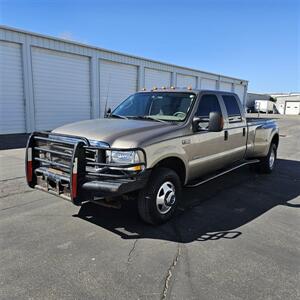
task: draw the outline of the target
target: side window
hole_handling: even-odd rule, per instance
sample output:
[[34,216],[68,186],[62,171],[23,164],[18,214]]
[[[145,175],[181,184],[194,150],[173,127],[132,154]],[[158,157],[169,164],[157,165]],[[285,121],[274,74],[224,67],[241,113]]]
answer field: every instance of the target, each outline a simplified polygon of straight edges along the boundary
[[203,95],[200,100],[196,114],[197,117],[206,118],[208,118],[211,111],[212,112],[218,112],[222,115],[221,107],[220,106],[217,96],[212,94],[206,94],[208,95]]
[[222,97],[226,108],[229,120],[230,121],[241,121],[241,114],[239,106],[235,97],[231,95],[223,95]]

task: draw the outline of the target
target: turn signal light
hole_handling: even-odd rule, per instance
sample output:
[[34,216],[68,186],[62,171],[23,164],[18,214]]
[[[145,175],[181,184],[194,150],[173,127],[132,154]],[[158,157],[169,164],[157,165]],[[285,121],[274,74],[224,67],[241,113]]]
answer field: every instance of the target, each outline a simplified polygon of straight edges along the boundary
[[143,165],[139,165],[132,167],[128,168],[128,170],[133,171],[142,171],[143,169]]

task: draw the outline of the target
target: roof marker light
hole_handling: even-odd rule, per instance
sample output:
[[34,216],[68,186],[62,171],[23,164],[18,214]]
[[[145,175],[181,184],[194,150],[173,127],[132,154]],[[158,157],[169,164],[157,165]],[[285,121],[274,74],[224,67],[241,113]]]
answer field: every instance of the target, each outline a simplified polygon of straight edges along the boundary
[[187,88],[188,90],[192,90],[192,86],[190,84]]
[[145,87],[140,90],[145,91],[146,91],[146,88]]
[[152,90],[157,90],[157,87],[155,86],[153,86]]
[[175,87],[173,86],[171,86],[170,89],[175,90]]

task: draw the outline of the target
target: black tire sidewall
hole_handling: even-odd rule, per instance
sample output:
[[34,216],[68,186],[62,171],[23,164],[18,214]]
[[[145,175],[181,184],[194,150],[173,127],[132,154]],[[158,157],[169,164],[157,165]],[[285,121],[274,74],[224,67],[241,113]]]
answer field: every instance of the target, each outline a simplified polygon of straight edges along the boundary
[[274,155],[275,155],[274,161],[272,167],[269,166],[270,171],[274,171],[273,170],[275,167],[277,156],[277,148],[275,144],[273,142],[270,148],[270,151],[268,157],[268,164],[269,162],[269,161],[272,151],[274,151]]
[[[260,167],[260,172],[263,173],[270,173],[274,170],[276,162],[277,156],[277,147],[275,143],[272,143],[270,146],[268,154],[265,158],[261,160]],[[275,160],[272,167],[271,168],[269,162],[272,151],[274,151],[275,156]]]
[[[147,187],[140,192],[138,202],[138,206],[140,214],[143,220],[149,223],[156,224],[160,224],[165,222],[171,218],[176,210],[180,200],[181,194],[181,183],[179,177],[176,172],[170,169],[166,168],[158,168],[153,171],[150,177]],[[175,192],[176,200],[170,211],[164,214],[160,213],[157,208],[156,204],[156,200],[157,194],[159,190],[163,183],[168,181],[172,182],[175,188]],[[145,212],[140,210],[146,210],[146,214],[147,216],[145,220]]]

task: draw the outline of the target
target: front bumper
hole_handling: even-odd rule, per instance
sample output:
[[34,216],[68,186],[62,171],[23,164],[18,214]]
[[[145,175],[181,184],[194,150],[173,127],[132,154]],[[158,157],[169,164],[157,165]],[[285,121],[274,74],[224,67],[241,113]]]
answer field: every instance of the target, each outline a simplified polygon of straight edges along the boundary
[[142,165],[146,166],[146,156],[143,149],[138,148],[132,149],[113,149],[108,146],[102,147],[95,147],[90,145],[87,139],[80,137],[63,135],[44,132],[35,132],[30,137],[27,144],[26,153],[26,172],[27,182],[30,187],[50,193],[70,201],[77,205],[85,201],[93,200],[97,197],[112,197],[136,191],[143,188],[147,183],[151,171],[144,168],[140,171],[129,171],[128,168],[134,167],[138,164],[126,164],[119,165],[93,161],[90,157],[91,152],[96,152],[110,150],[126,151],[131,150],[137,150],[144,153],[145,160]]
[[89,194],[90,197],[112,197],[125,194],[139,190],[145,187],[147,183],[150,174],[150,170],[146,170],[140,174],[133,179],[101,180],[102,181],[96,180],[88,181],[84,182],[81,186],[82,191]]

